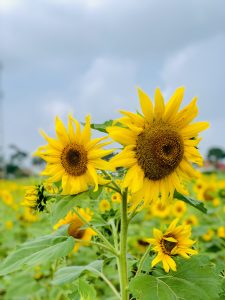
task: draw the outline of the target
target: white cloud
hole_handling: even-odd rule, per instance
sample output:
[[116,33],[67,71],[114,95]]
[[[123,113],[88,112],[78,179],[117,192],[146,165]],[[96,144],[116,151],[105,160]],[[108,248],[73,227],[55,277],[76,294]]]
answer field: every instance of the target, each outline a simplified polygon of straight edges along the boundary
[[0,14],[3,13],[9,13],[13,10],[17,9],[18,7],[22,2],[21,0],[0,0]]
[[42,109],[46,117],[54,118],[55,116],[59,116],[60,118],[64,118],[70,113],[74,114],[73,113],[73,107],[63,99],[57,97],[53,99],[47,99],[47,97],[45,101]]
[[225,52],[225,35],[220,35],[189,46],[168,59],[163,68],[161,74],[161,76],[165,86],[166,94],[170,94],[176,87],[183,85],[186,87],[187,94],[186,92],[185,102],[190,101],[190,98],[196,95],[198,96],[198,102],[200,119],[208,120],[211,124],[211,128],[204,134],[205,138],[202,143],[202,147],[205,151],[212,144],[216,144],[225,147],[225,140],[220,137],[221,131],[217,129],[225,128],[224,111],[224,102],[225,88],[224,84],[225,72],[225,68],[222,67],[223,63],[222,58]]
[[74,106],[75,110],[79,110],[82,114],[91,113],[97,121],[111,118],[116,115],[118,110],[126,107],[127,105],[130,109],[134,108],[135,102],[130,100],[133,96],[134,92],[134,88],[136,81],[136,76],[137,68],[134,62],[126,60],[103,58],[97,58],[91,65],[89,69],[81,77],[78,84],[79,88],[77,96],[77,101]]

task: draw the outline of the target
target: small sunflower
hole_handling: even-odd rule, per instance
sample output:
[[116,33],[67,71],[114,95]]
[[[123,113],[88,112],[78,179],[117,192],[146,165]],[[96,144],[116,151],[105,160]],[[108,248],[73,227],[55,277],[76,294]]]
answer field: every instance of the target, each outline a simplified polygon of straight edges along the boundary
[[165,218],[169,216],[171,212],[171,206],[169,205],[167,205],[159,201],[156,202],[152,205],[150,209],[151,209],[151,213],[153,217],[154,216],[161,218]]
[[183,216],[183,215],[186,211],[187,209],[187,205],[182,201],[179,200],[175,202],[172,209],[172,212],[174,216],[179,218]]
[[100,201],[99,206],[100,211],[103,213],[106,211],[109,211],[111,209],[111,205],[109,201],[105,199],[104,199]]
[[205,241],[211,241],[212,240],[214,235],[214,231],[212,229],[208,229],[208,231],[204,234],[202,235],[202,239]]
[[221,238],[225,238],[225,226],[220,226],[217,230],[217,236]]
[[219,186],[218,179],[213,175],[201,175],[200,178],[197,179],[193,188],[194,191],[198,200],[202,200],[204,201],[211,202],[218,196],[218,192]]
[[115,193],[113,193],[111,197],[112,202],[120,203],[122,198],[121,194],[117,192]]
[[199,222],[197,217],[195,215],[191,215],[189,216],[184,220],[184,224],[186,225],[190,225],[193,226],[198,225]]
[[[86,241],[87,243],[83,243],[76,242],[74,248],[74,252],[77,252],[80,246],[86,244],[87,246],[88,242],[93,238],[91,237],[97,234],[90,228],[83,228],[85,225],[83,221],[74,213],[70,211],[66,216],[65,218],[60,220],[57,224],[54,225],[53,229],[56,230],[62,226],[65,225],[69,224],[68,230],[68,234],[76,239],[79,239],[83,241]],[[78,211],[81,216],[88,222],[90,222],[93,214],[89,208],[83,209],[84,208],[77,209]]]
[[155,257],[152,262],[152,268],[162,260],[164,270],[167,272],[171,269],[176,272],[176,264],[172,257],[176,255],[179,255],[185,258],[189,258],[191,254],[192,255],[197,254],[196,250],[192,249],[192,245],[196,242],[190,239],[191,233],[191,227],[186,225],[182,225],[176,226],[179,219],[175,219],[168,228],[165,233],[155,228],[153,231],[154,238],[146,239],[147,242],[153,245],[153,250],[159,254]]
[[65,127],[62,121],[56,116],[56,138],[51,138],[42,131],[42,134],[48,143],[46,146],[40,146],[35,155],[39,156],[47,162],[46,168],[42,173],[42,175],[49,176],[48,182],[56,182],[62,180],[62,186],[63,190],[62,194],[76,194],[87,190],[90,184],[95,186],[95,192],[98,188],[98,184],[102,184],[107,183],[97,173],[97,169],[102,170],[106,170],[110,168],[108,162],[103,159],[106,155],[111,154],[114,150],[105,150],[101,148],[110,143],[102,143],[100,142],[106,138],[98,138],[91,140],[90,115],[86,119],[86,123],[82,132],[81,130],[79,122],[70,116],[69,115],[68,126],[68,131]]
[[[173,197],[174,189],[183,194],[188,194],[182,183],[183,179],[192,178],[198,176],[198,172],[192,167],[192,162],[202,166],[203,160],[197,148],[199,141],[198,134],[209,126],[207,122],[201,122],[191,123],[198,113],[196,104],[197,98],[193,99],[190,104],[178,112],[184,93],[184,88],[178,88],[165,106],[163,97],[159,89],[156,89],[155,96],[155,107],[149,97],[140,88],[138,91],[142,112],[137,114],[125,111],[120,112],[125,116],[116,121],[115,126],[108,127],[107,130],[111,138],[120,144],[124,145],[124,149],[111,160],[114,167],[122,167],[129,168],[123,182],[123,188],[128,187],[131,192],[137,194],[137,203],[133,203],[136,207],[142,198],[145,205],[153,200],[157,200],[160,196],[163,201]],[[117,123],[122,124],[123,127],[116,125]]]

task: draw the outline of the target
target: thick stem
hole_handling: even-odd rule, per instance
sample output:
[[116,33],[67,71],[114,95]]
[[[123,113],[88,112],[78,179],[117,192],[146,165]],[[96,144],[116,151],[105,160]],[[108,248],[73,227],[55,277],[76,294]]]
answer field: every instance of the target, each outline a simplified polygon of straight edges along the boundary
[[128,300],[128,280],[127,259],[127,233],[128,229],[127,208],[127,191],[125,191],[122,196],[121,207],[121,225],[120,246],[120,259],[119,257],[120,265],[120,279],[121,299],[124,300]]

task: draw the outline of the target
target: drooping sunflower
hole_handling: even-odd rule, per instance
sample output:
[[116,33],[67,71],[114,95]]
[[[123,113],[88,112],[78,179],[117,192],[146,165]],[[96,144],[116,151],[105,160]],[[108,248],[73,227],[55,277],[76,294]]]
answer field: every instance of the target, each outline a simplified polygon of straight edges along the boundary
[[[77,215],[77,214],[70,211],[67,215],[56,224],[53,226],[54,230],[56,230],[62,226],[65,225],[69,224],[68,230],[68,234],[76,239],[78,239],[82,241],[82,242],[76,242],[73,251],[77,252],[81,245],[87,245],[90,240],[91,240],[92,236],[96,235],[96,233],[90,228],[82,228],[86,225],[85,224]],[[78,211],[81,216],[88,222],[90,222],[93,214],[89,208],[84,209],[82,208],[77,208]],[[86,243],[84,243],[85,240]]]
[[164,269],[167,273],[171,269],[176,272],[176,264],[172,257],[178,255],[179,255],[185,258],[190,258],[190,255],[198,254],[196,250],[192,249],[192,245],[196,242],[190,239],[191,233],[191,227],[187,225],[181,225],[177,226],[178,219],[175,219],[168,228],[165,233],[155,228],[153,231],[154,238],[146,239],[147,242],[153,245],[153,251],[157,252],[157,256],[153,259],[152,264],[152,268],[161,261]]
[[172,96],[166,106],[160,89],[156,89],[155,96],[155,105],[153,106],[152,102],[146,93],[139,89],[138,90],[142,114],[123,111],[120,112],[125,116],[116,121],[113,126],[107,128],[110,137],[117,142],[123,145],[125,148],[110,161],[116,167],[122,167],[129,168],[123,182],[123,188],[128,187],[131,192],[137,195],[136,202],[132,205],[136,205],[143,199],[145,204],[160,197],[164,201],[169,198],[172,199],[175,189],[182,194],[188,194],[182,185],[183,179],[193,178],[197,176],[197,171],[193,168],[191,162],[202,166],[203,160],[197,148],[199,141],[198,134],[209,126],[207,122],[201,122],[191,123],[198,113],[196,103],[197,99],[195,97],[186,107],[179,111],[180,106],[184,95],[184,88],[178,88]]
[[105,150],[101,148],[109,143],[107,142],[101,143],[106,137],[91,139],[90,116],[86,117],[86,123],[82,132],[79,122],[69,115],[68,126],[68,131],[65,127],[62,121],[56,116],[56,139],[50,137],[42,131],[40,132],[49,144],[39,147],[35,155],[39,156],[47,162],[46,168],[42,173],[42,175],[49,176],[48,182],[56,182],[62,180],[62,187],[63,189],[62,194],[76,194],[87,190],[90,184],[91,185],[95,186],[95,192],[98,188],[98,184],[102,184],[107,183],[97,173],[97,169],[101,170],[105,170],[109,169],[108,162],[102,159],[102,158],[111,153],[114,150]]

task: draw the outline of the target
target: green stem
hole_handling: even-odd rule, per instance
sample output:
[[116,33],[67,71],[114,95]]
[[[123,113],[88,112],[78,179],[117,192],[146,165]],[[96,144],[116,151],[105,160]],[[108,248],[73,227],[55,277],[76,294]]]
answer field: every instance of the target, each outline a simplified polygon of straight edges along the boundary
[[144,264],[145,260],[147,257],[150,251],[151,247],[151,245],[149,245],[146,250],[141,259],[139,263],[137,272],[136,273],[135,277],[139,275],[140,275],[141,272]]
[[98,237],[102,239],[102,240],[115,256],[118,256],[118,254],[116,250],[111,244],[98,229],[93,226],[92,224],[85,220],[85,218],[74,208],[73,210],[76,215],[82,220],[84,224],[91,228],[91,229],[97,233]]
[[111,181],[112,182],[108,183],[114,185],[114,187],[110,186],[109,187],[114,190],[120,193],[121,193],[121,189],[120,188],[116,183],[114,180],[112,180],[112,178],[106,171],[102,170],[102,173],[107,177],[110,179],[111,179]]
[[122,192],[118,189],[110,185],[108,185],[106,186],[113,190],[119,193],[120,193]]
[[[92,241],[88,241],[89,244],[99,246],[97,247],[102,248],[110,252],[115,255],[115,252],[104,244]],[[74,238],[75,241],[81,243],[85,243],[83,244],[87,243],[87,241],[79,239]]]
[[122,196],[121,207],[121,225],[120,246],[120,255],[119,259],[120,265],[119,264],[120,270],[120,274],[121,278],[120,282],[121,296],[121,300],[128,300],[128,280],[127,259],[127,233],[128,229],[127,208],[127,191],[125,191]]
[[[112,228],[113,237],[115,249],[118,251],[119,251],[118,233],[118,227],[114,222],[114,221],[113,219],[110,223],[110,224]],[[120,257],[118,256],[117,255],[116,259],[118,270],[118,275],[120,284],[121,286],[121,281],[120,266]]]
[[110,281],[103,273],[96,270],[95,269],[95,274],[96,272],[99,276],[100,277],[103,279],[113,292],[116,296],[119,300],[120,299],[120,295],[114,286]]

